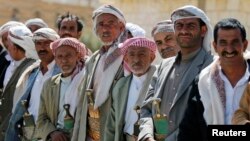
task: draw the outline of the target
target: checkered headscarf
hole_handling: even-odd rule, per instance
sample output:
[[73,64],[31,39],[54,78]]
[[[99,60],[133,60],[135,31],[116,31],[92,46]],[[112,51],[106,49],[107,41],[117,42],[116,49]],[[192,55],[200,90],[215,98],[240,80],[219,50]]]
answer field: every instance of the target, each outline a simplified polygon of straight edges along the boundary
[[144,37],[135,37],[127,39],[124,43],[119,44],[119,48],[121,49],[121,53],[124,55],[126,54],[129,47],[143,47],[148,48],[154,53],[156,53],[157,46],[156,46],[155,42]]
[[68,38],[61,38],[57,40],[56,40],[50,44],[50,46],[54,55],[55,55],[56,49],[62,46],[69,46],[76,49],[77,52],[80,53],[81,58],[84,58],[85,56],[86,51],[85,49],[85,45],[76,39],[71,37],[66,37]]

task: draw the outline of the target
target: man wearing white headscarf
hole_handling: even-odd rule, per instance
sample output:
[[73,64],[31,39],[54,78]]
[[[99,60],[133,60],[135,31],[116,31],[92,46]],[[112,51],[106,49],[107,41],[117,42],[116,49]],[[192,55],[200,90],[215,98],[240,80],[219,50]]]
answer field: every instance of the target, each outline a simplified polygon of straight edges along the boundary
[[0,27],[0,36],[1,42],[0,42],[5,49],[8,49],[7,39],[8,37],[8,32],[11,27],[18,26],[25,26],[23,23],[15,21],[10,21],[6,23]]
[[[23,120],[23,116],[26,110],[34,117],[34,123],[36,122],[38,115],[39,106],[40,102],[40,96],[44,82],[50,77],[59,73],[60,71],[59,67],[55,63],[54,56],[50,47],[50,43],[58,39],[59,39],[59,35],[53,29],[47,28],[41,28],[35,31],[32,38],[35,44],[36,50],[40,60],[36,61],[36,63],[32,64],[22,75],[18,81],[17,88],[22,89],[23,93],[19,92],[15,94],[17,104],[14,104],[13,108],[13,112],[6,134],[5,140],[13,140],[18,141],[22,139],[36,139],[38,136],[37,131],[32,128],[27,128],[18,121]],[[21,133],[14,127],[20,126],[23,134],[19,134]],[[26,108],[22,105],[22,103],[25,99],[27,103]],[[33,133],[33,137],[31,136]]]
[[2,93],[3,89],[3,83],[6,71],[8,66],[9,66],[11,59],[11,58],[7,51],[8,47],[7,40],[9,28],[14,26],[23,25],[22,23],[14,21],[10,21],[6,23],[0,27],[0,42],[1,46],[0,47],[0,69],[1,67],[0,72],[0,93]]
[[[9,29],[8,40],[9,44],[8,49],[8,51],[12,59],[11,63],[7,68],[4,80],[4,87],[2,95],[0,97],[1,104],[0,107],[0,130],[5,132],[6,129],[10,118],[13,105],[15,102],[15,93],[20,93],[19,92],[15,92],[16,90],[17,83],[22,74],[29,66],[33,64],[38,57],[37,58],[37,53],[36,53],[34,44],[32,40],[32,34],[30,30],[25,26],[14,26],[16,27],[12,27]],[[5,135],[1,134],[2,136],[0,136],[0,140],[3,140],[3,136]]]
[[[194,91],[197,87],[196,80],[196,76],[199,75],[200,71],[211,63],[213,59],[212,55],[210,53],[210,45],[206,38],[211,36],[209,31],[209,22],[207,17],[203,11],[194,6],[188,5],[175,10],[171,15],[171,18],[174,24],[175,34],[177,42],[181,49],[177,56],[163,60],[162,64],[154,78],[148,91],[148,96],[145,101],[145,105],[141,108],[141,120],[139,140],[144,140],[151,141],[160,139],[167,141],[173,141],[180,140],[180,136],[181,128],[184,119],[187,117],[186,112],[190,105],[199,95],[199,93]],[[183,140],[199,140],[201,135],[198,127],[197,129],[197,133],[189,135],[190,138],[186,138]],[[198,114],[191,117],[198,118]],[[199,120],[194,124],[200,124]],[[197,135],[193,139],[192,135]],[[187,114],[196,114],[194,112]],[[166,119],[163,121],[160,119]]]
[[47,28],[48,26],[46,22],[45,24],[45,21],[43,19],[39,18],[32,18],[34,19],[30,19],[25,22],[25,24],[31,31],[33,33],[37,30],[41,28]]
[[[110,109],[111,104],[110,97],[110,90],[115,82],[121,77],[123,76],[123,69],[122,65],[123,55],[121,55],[120,50],[117,45],[124,40],[124,34],[126,21],[121,11],[113,6],[111,5],[103,5],[94,11],[92,16],[94,23],[94,31],[101,41],[103,45],[102,48],[93,54],[86,64],[86,79],[82,85],[82,95],[80,104],[77,110],[77,113],[72,140],[72,141],[81,140],[88,140],[92,141],[99,140],[103,140],[104,128],[106,121],[106,115]],[[85,92],[89,92],[90,95],[86,96]]]
[[176,41],[173,22],[170,20],[163,20],[165,21],[161,21],[155,25],[155,26],[152,30],[151,35],[156,43],[158,48],[158,50],[160,54],[163,59],[175,56],[180,51],[180,47],[178,46]]

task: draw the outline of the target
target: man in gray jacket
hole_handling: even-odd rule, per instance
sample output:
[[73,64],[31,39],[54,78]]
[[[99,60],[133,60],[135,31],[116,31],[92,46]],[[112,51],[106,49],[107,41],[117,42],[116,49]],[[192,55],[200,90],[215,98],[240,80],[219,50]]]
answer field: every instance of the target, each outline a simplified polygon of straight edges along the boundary
[[174,22],[175,34],[177,42],[181,49],[177,56],[163,61],[161,66],[157,72],[156,77],[157,80],[150,86],[146,100],[141,112],[141,121],[139,139],[140,140],[152,141],[160,139],[168,141],[176,141],[179,131],[179,126],[185,114],[192,88],[193,82],[200,71],[202,69],[212,62],[212,58],[210,51],[210,42],[212,35],[212,30],[208,18],[203,11],[193,6],[188,5],[177,9],[171,14],[171,20]]

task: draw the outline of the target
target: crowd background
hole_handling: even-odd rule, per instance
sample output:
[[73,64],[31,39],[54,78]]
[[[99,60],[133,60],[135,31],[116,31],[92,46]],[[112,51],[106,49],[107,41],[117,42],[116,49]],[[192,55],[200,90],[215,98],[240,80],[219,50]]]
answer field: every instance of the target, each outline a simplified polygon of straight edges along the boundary
[[159,21],[170,18],[170,13],[175,9],[186,4],[190,4],[198,7],[204,11],[210,19],[212,26],[219,20],[223,18],[228,17],[237,18],[245,27],[248,34],[250,31],[250,0],[173,0],[106,0],[12,0],[8,1],[4,0],[0,0],[0,25],[1,25],[12,19],[17,20],[23,22],[30,18],[39,17],[43,19],[52,28],[56,29],[56,25],[55,22],[58,15],[64,13],[68,11],[77,15],[83,20],[85,24],[84,33],[82,36],[81,40],[93,51],[97,50],[100,45],[100,43],[92,31],[92,22],[91,17],[93,10],[101,5],[106,3],[114,5],[123,11],[125,17],[128,22],[136,23],[146,30],[146,36],[151,38],[150,33],[154,25]]

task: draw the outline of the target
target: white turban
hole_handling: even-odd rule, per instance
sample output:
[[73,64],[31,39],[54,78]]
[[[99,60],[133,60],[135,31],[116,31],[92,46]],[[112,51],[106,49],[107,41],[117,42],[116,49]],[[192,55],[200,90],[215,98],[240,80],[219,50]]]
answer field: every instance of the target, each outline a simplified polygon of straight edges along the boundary
[[172,32],[170,33],[174,32],[174,26],[172,21],[170,20],[166,20],[158,22],[152,30],[151,34],[152,38],[155,34],[163,32]]
[[32,18],[34,19],[30,19],[25,22],[25,24],[27,27],[31,25],[36,25],[42,28],[43,27],[48,27],[48,26],[42,19],[38,18]]
[[104,5],[100,7],[93,12],[92,19],[94,22],[94,30],[96,33],[96,21],[98,16],[100,16],[100,15],[105,13],[114,15],[115,16],[124,24],[124,26],[126,25],[126,21],[124,17],[122,12],[118,9],[111,5]]
[[33,41],[46,39],[49,40],[54,41],[60,38],[60,37],[57,33],[57,32],[50,28],[41,28],[37,30],[33,33]]
[[32,39],[32,32],[25,26],[14,26],[16,27],[12,27],[9,29],[9,33],[8,38],[14,43],[18,45],[24,49],[25,51],[25,56],[28,58],[38,59],[38,56],[35,47],[35,45]]
[[10,21],[6,23],[0,27],[0,37],[6,32],[8,32],[11,27],[18,26],[23,26],[24,24],[20,22],[14,21]]
[[138,25],[131,23],[126,23],[126,29],[130,31],[133,37],[145,37],[146,32],[145,31],[145,30]]
[[211,52],[211,46],[210,46],[212,38],[212,27],[209,19],[204,12],[200,9],[194,6],[190,5],[186,5],[186,6],[181,7],[172,12],[171,17],[171,18],[174,24],[177,20],[181,19],[192,18],[199,18],[206,24],[207,28],[207,32],[204,37],[203,42],[203,47],[209,52]]

